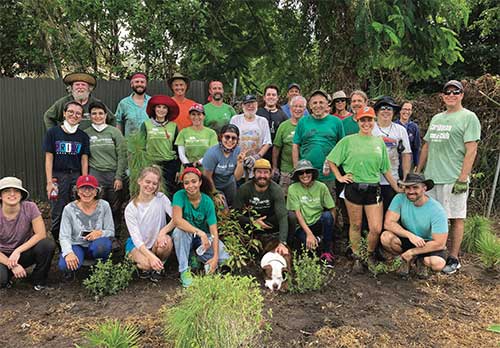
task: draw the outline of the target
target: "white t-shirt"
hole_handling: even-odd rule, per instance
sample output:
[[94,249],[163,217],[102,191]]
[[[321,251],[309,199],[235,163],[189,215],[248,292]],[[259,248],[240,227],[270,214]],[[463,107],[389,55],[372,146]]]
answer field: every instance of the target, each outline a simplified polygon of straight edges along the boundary
[[163,193],[158,192],[154,198],[148,203],[138,203],[136,207],[132,200],[127,206],[125,210],[125,220],[131,238],[136,248],[138,248],[144,244],[148,249],[152,248],[158,236],[160,229],[167,225],[166,218],[166,213],[170,217],[172,217],[172,207],[171,202]]
[[[395,180],[399,180],[399,174],[398,172],[400,164],[399,158],[399,154],[397,150],[399,141],[402,140],[402,143],[405,149],[402,153],[412,153],[408,136],[406,129],[402,126],[393,122],[387,127],[380,127],[376,123],[372,131],[372,135],[382,137],[387,148],[388,153],[391,166],[391,172]],[[387,181],[383,175],[381,175],[380,185],[389,185],[388,181]]]
[[250,122],[245,119],[244,114],[240,114],[232,117],[230,123],[236,125],[239,129],[240,133],[239,140],[239,145],[242,152],[247,151],[247,155],[253,155],[259,152],[263,145],[267,144],[271,145],[272,144],[270,131],[268,121],[264,117],[256,116],[255,119]]

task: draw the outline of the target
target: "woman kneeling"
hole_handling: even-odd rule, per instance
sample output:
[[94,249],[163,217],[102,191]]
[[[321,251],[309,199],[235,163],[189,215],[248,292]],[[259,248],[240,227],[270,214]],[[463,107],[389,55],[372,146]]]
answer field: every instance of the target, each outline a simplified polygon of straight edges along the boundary
[[[205,263],[205,268],[208,273],[213,273],[217,268],[221,264],[229,258],[223,244],[218,237],[217,223],[214,203],[208,195],[210,191],[208,181],[197,168],[189,167],[182,172],[181,179],[184,189],[176,192],[173,198],[173,220],[176,227],[173,233],[173,238],[177,257],[179,264],[179,269],[181,282],[184,287],[189,287],[192,283],[192,277],[189,265],[189,257],[192,250],[202,246],[203,250],[201,254],[197,252],[199,260]],[[193,265],[198,260],[194,260]]]
[[159,166],[152,166],[143,169],[138,179],[139,191],[136,197],[134,197],[125,209],[125,220],[130,236],[126,243],[125,250],[128,257],[136,263],[140,271],[139,276],[144,279],[148,278],[154,282],[158,282],[163,273],[165,262],[171,253],[173,244],[171,238],[168,234],[173,230],[173,223],[171,220],[167,225],[166,216],[172,217],[172,208],[170,200],[162,193],[158,192],[161,185],[162,176]]
[[94,176],[88,175],[78,177],[76,185],[78,199],[66,205],[63,211],[59,238],[62,252],[58,264],[59,268],[64,274],[64,278],[69,280],[73,275],[73,271],[78,270],[82,266],[84,259],[98,259],[107,260],[111,252],[112,244],[111,239],[115,233],[112,213],[110,206],[107,201],[97,198],[99,187],[97,179]]

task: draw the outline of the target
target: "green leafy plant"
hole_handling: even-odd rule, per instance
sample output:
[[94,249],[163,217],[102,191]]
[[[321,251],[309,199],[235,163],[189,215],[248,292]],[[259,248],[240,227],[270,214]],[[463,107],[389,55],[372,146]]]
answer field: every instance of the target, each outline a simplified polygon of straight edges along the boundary
[[476,243],[478,252],[479,252],[481,261],[486,268],[493,268],[500,264],[500,242],[496,236],[492,233],[483,233],[477,241]]
[[111,255],[105,263],[100,260],[99,259],[96,265],[92,266],[92,272],[90,276],[82,282],[87,290],[97,297],[101,297],[118,293],[122,289],[126,288],[133,277],[133,273],[136,269],[136,266],[127,258],[123,261],[117,264],[113,264]]
[[359,255],[358,255],[363,263],[369,265],[368,269],[375,277],[380,274],[385,274],[393,272],[399,269],[402,262],[400,258],[396,258],[392,260],[385,262],[379,262],[375,265],[371,265],[368,263],[367,240],[366,238],[361,238],[360,242]]
[[492,332],[499,333],[500,335],[500,324],[492,324],[494,325],[490,325],[487,329],[487,330]]
[[479,251],[477,242],[481,239],[483,235],[488,234],[492,234],[492,229],[491,222],[488,218],[478,215],[473,216],[469,217],[465,220],[464,235],[462,243],[462,247],[464,251],[471,253],[476,253]]
[[183,299],[175,306],[165,311],[165,333],[167,341],[176,348],[207,347],[252,347],[258,345],[258,338],[262,331],[261,326],[263,319],[263,298],[260,292],[258,285],[253,277],[225,276],[216,275],[212,276],[195,277],[193,284],[184,293]]
[[256,227],[248,225],[243,229],[238,220],[242,213],[236,210],[232,209],[228,212],[218,211],[218,229],[219,235],[225,246],[230,257],[226,264],[228,266],[233,270],[238,270],[246,266],[254,260],[253,254],[258,254],[262,249],[262,243],[257,239],[253,238]]
[[327,278],[327,273],[326,268],[322,266],[318,256],[314,253],[303,251],[300,253],[298,252],[294,254],[293,261],[293,277],[290,286],[290,291],[294,293],[304,293],[321,289],[326,284]]
[[83,346],[75,345],[79,348],[87,347],[112,348],[135,348],[140,346],[138,345],[139,331],[134,326],[128,325],[123,325],[117,320],[109,320],[99,325],[95,330],[90,331],[85,334],[86,343]]

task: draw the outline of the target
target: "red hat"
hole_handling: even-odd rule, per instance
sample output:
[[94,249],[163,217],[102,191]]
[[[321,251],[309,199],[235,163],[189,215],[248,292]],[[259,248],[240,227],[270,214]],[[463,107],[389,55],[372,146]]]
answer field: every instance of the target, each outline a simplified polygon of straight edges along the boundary
[[189,113],[191,113],[191,111],[195,111],[205,114],[205,112],[204,108],[202,104],[201,104],[196,103],[192,105],[189,110]]
[[99,184],[97,179],[94,176],[90,175],[83,175],[85,176],[80,176],[77,180],[76,185],[78,189],[82,187],[89,186],[93,188],[98,189],[99,188]]
[[374,109],[371,107],[367,107],[367,106],[362,109],[356,114],[356,118],[355,120],[357,121],[363,117],[369,117],[375,119],[376,117]]
[[182,181],[184,177],[184,175],[189,174],[187,173],[192,173],[196,174],[200,179],[202,175],[202,174],[200,170],[194,167],[186,167],[183,171],[180,177],[181,182]]
[[166,105],[168,109],[167,118],[170,122],[176,119],[179,113],[179,107],[177,103],[171,97],[164,95],[155,95],[149,100],[146,111],[150,118],[154,118],[155,114],[154,108],[158,105]]

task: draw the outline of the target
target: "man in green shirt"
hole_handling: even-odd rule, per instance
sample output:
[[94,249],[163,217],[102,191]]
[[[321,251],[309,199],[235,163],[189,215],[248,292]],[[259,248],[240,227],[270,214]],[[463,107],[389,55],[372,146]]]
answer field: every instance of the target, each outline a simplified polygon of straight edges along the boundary
[[229,123],[232,116],[236,115],[236,112],[233,107],[223,102],[224,91],[222,82],[218,81],[211,81],[209,84],[209,93],[212,100],[208,103],[204,105],[205,115],[204,126],[211,128],[218,134],[223,126]]
[[356,90],[351,93],[350,97],[351,101],[351,106],[353,113],[353,115],[347,117],[342,120],[343,128],[344,126],[344,131],[346,136],[348,135],[355,134],[359,132],[359,127],[355,119],[357,112],[366,106],[367,106],[368,100],[366,93],[360,90]]
[[243,212],[239,219],[239,223],[244,227],[250,223],[263,232],[254,237],[259,238],[264,244],[272,239],[279,238],[280,243],[274,251],[284,255],[288,254],[288,249],[286,246],[289,228],[288,221],[288,212],[285,205],[285,200],[283,192],[280,186],[271,180],[271,165],[269,161],[263,158],[256,160],[253,168],[254,172],[254,177],[239,188],[234,206],[235,209],[242,210],[246,208],[250,208],[256,212],[257,216],[255,217],[248,213]]
[[307,102],[305,98],[301,96],[295,96],[290,100],[291,117],[290,119],[280,124],[276,133],[274,140],[274,144],[272,152],[272,158],[273,176],[279,176],[279,184],[283,189],[286,197],[288,188],[291,183],[290,173],[293,171],[292,150],[293,140],[297,124],[304,114],[306,110],[306,106]]
[[421,172],[425,165],[425,176],[434,181],[435,187],[427,193],[443,205],[451,224],[450,234],[451,238],[451,245],[446,263],[443,272],[447,274],[453,274],[461,267],[458,257],[464,231],[464,220],[466,216],[466,206],[468,194],[468,181],[477,152],[478,142],[480,138],[481,126],[476,114],[462,106],[462,100],[464,96],[464,91],[462,83],[456,80],[450,80],[444,86],[440,95],[446,107],[446,111],[439,113],[432,118],[425,136],[417,172]]

